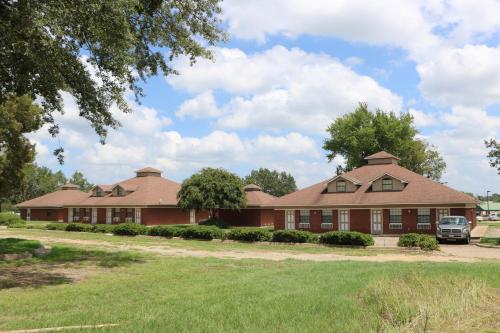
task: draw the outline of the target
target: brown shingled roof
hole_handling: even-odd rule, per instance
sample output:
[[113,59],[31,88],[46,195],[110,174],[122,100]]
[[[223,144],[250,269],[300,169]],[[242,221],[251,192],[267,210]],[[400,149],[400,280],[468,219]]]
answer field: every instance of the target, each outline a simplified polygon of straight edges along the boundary
[[79,202],[87,198],[89,194],[81,191],[75,188],[71,190],[60,190],[50,193],[44,195],[30,200],[25,201],[16,205],[19,208],[60,208],[66,206],[70,206]]
[[262,207],[267,205],[277,198],[267,193],[263,192],[259,186],[254,184],[249,184],[244,187],[246,198],[246,203],[247,207]]
[[[290,194],[286,195],[275,200],[272,205],[276,207],[297,206],[315,206],[319,207],[336,206],[368,206],[400,204],[475,204],[476,200],[468,195],[450,188],[395,164],[382,164],[378,165],[367,165],[353,170],[344,174],[347,177],[358,179],[363,183],[355,192],[349,193],[326,193],[327,180]],[[405,179],[408,183],[403,191],[385,192],[375,192],[367,191],[371,185],[370,181],[384,174],[389,174],[400,179]]]
[[391,154],[384,151],[381,151],[366,157],[365,156],[365,160],[376,159],[386,159],[391,158],[399,160],[401,159]]

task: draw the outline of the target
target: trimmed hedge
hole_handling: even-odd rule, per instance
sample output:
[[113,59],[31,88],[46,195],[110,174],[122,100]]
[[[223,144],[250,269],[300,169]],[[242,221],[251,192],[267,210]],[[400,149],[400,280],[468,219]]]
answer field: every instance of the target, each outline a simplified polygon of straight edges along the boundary
[[93,228],[92,232],[97,233],[107,233],[112,234],[114,231],[115,225],[107,224],[95,224],[93,227]]
[[65,230],[69,232],[92,232],[93,230],[93,225],[89,224],[77,223],[69,223],[68,225],[67,223]]
[[29,228],[31,227],[27,225],[27,224],[23,222],[24,223],[12,223],[8,225],[8,228],[19,228],[26,229],[24,228]]
[[65,223],[50,223],[45,226],[46,231],[47,230],[58,230],[65,231],[67,226],[67,224]]
[[18,215],[11,212],[1,212],[0,215],[0,225],[4,225],[8,226],[16,224],[16,225],[21,224],[25,224],[27,223],[18,216]]
[[439,249],[439,245],[437,240],[433,236],[422,234],[413,233],[404,234],[400,235],[398,242],[398,246],[403,247],[418,247],[423,250],[428,250],[430,251]]
[[255,228],[241,228],[237,229],[233,229],[226,234],[227,239],[233,240],[250,242],[263,241],[270,241],[272,237],[272,233],[267,229]]
[[278,230],[273,232],[272,237],[272,242],[300,243],[313,243],[317,242],[317,236],[311,232],[299,230]]
[[215,218],[210,218],[212,219],[205,220],[200,222],[199,225],[206,226],[215,226],[219,228],[226,229],[228,226],[229,225],[225,222],[219,219]]
[[114,226],[113,233],[116,235],[132,236],[143,235],[147,234],[147,229],[148,228],[143,225],[131,223],[122,223],[124,224],[119,224]]
[[158,225],[160,226],[156,226],[149,228],[148,233],[148,235],[153,236],[158,236],[168,238],[177,237],[181,237],[186,228],[177,226]]
[[324,244],[340,245],[363,246],[367,246],[374,245],[374,240],[372,236],[368,234],[358,232],[338,231],[330,231],[332,232],[327,232],[321,235],[319,239],[319,243]]
[[184,229],[182,233],[181,237],[187,239],[200,239],[205,240],[220,239],[224,239],[224,231],[214,226],[210,226],[198,225],[196,226],[191,226]]

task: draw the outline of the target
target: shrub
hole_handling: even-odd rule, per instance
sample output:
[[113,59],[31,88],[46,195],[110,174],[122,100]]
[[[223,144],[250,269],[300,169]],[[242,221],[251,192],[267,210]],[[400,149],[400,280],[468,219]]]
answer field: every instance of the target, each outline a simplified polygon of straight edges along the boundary
[[186,239],[201,239],[205,240],[220,239],[224,239],[224,231],[214,226],[209,226],[200,225],[196,226],[192,226],[185,228],[181,236]]
[[68,224],[64,223],[50,223],[45,226],[46,231],[47,230],[58,230],[65,231]]
[[228,227],[228,224],[225,222],[219,219],[215,218],[210,218],[212,219],[205,220],[200,222],[199,225],[208,226],[216,226],[216,227],[224,229]]
[[8,226],[14,224],[23,224],[26,222],[20,218],[21,217],[11,212],[1,212],[0,215],[0,225],[4,225]]
[[317,241],[317,236],[311,232],[299,230],[278,230],[273,232],[272,238],[272,242],[277,242],[298,243],[313,243]]
[[143,225],[131,223],[122,223],[124,224],[119,224],[115,226],[114,225],[113,233],[116,235],[130,236],[143,235],[147,233],[147,229],[148,228]]
[[89,224],[79,223],[70,223],[66,225],[66,229],[64,230],[71,232],[92,232],[93,230],[93,225]]
[[374,245],[374,240],[372,236],[368,234],[358,232],[336,231],[330,231],[332,232],[327,232],[321,235],[319,239],[319,243],[326,244],[342,245],[363,246],[367,246]]
[[155,226],[150,228],[148,231],[148,235],[153,236],[159,236],[168,238],[177,237],[181,237],[185,229],[184,227],[176,226],[158,225],[160,226]]
[[404,234],[400,235],[398,242],[398,246],[403,247],[419,247],[423,250],[436,250],[440,248],[437,241],[434,237],[429,235],[412,233],[407,233],[409,234]]
[[256,228],[240,228],[238,229],[233,229],[226,235],[228,239],[240,241],[252,242],[261,241],[271,241],[272,235],[270,231],[266,229]]
[[8,228],[29,228],[26,223],[12,223],[8,225]]
[[99,233],[113,233],[114,231],[115,226],[110,224],[95,224],[93,227],[93,228],[92,232]]

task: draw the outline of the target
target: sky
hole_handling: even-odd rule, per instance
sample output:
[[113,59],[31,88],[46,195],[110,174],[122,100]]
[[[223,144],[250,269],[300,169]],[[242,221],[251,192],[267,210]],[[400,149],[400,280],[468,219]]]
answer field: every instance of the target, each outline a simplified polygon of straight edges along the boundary
[[[500,137],[500,1],[487,0],[467,1],[396,0],[392,1],[266,0],[225,0],[223,4],[222,26],[229,33],[230,41],[213,48],[214,61],[201,59],[192,67],[186,58],[175,59],[173,65],[181,74],[177,76],[155,76],[142,85],[146,94],[139,105],[129,98],[133,113],[123,114],[113,107],[113,113],[123,126],[111,131],[104,146],[87,122],[78,116],[77,106],[69,94],[63,93],[65,114],[55,116],[61,128],[60,135],[52,139],[45,127],[28,136],[36,145],[36,163],[70,175],[76,170],[82,171],[92,183],[109,184],[134,176],[133,171],[145,166],[156,167],[163,171],[163,176],[179,182],[204,167],[223,167],[241,176],[247,175],[252,169],[263,167],[292,173],[300,188],[334,176],[337,164],[344,163],[340,157],[329,163],[322,145],[327,136],[326,127],[337,118],[354,110],[359,102],[366,102],[371,110],[378,108],[388,111],[411,113],[422,138],[435,145],[447,163],[447,169],[441,181],[458,190],[484,194],[486,190],[500,193],[500,176],[488,163],[484,139]],[[60,145],[65,149],[65,163],[61,167],[51,152]]]

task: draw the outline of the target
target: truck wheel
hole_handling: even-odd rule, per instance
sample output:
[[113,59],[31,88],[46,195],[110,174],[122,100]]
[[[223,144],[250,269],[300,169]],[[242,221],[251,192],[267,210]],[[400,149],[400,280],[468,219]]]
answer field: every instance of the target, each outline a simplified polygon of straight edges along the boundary
[[465,244],[470,244],[470,236],[469,234],[465,240]]

